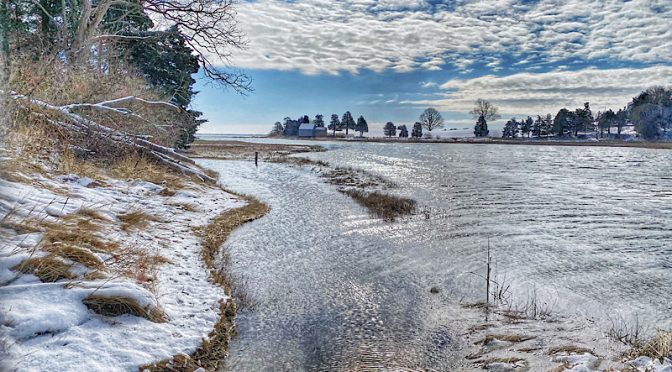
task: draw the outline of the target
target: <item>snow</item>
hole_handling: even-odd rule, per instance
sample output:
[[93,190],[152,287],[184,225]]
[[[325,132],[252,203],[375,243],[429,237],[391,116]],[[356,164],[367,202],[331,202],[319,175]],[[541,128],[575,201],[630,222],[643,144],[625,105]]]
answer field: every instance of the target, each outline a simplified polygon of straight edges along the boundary
[[[228,299],[222,288],[209,281],[209,272],[200,258],[201,244],[193,229],[205,225],[213,218],[226,210],[243,205],[244,201],[218,188],[192,183],[187,184],[188,190],[180,190],[172,198],[159,195],[164,186],[141,180],[105,180],[104,186],[90,178],[75,175],[51,176],[27,175],[25,184],[0,180],[0,219],[9,222],[24,222],[35,225],[41,221],[56,222],[82,208],[92,209],[109,219],[97,234],[101,238],[119,243],[121,248],[143,249],[147,254],[164,256],[169,262],[159,265],[153,282],[139,283],[134,279],[111,273],[99,280],[63,280],[53,283],[43,283],[33,275],[20,273],[11,269],[28,258],[46,255],[36,247],[42,240],[42,232],[19,233],[8,227],[0,227],[0,350],[6,345],[6,355],[0,355],[0,370],[43,371],[85,370],[124,371],[137,370],[139,366],[171,357],[179,353],[189,354],[195,350],[212,329],[219,317],[219,302]],[[156,324],[144,318],[127,315],[112,317],[101,316],[87,309],[82,300],[92,294],[106,296],[122,296],[132,298],[141,306],[162,308],[168,321]],[[141,230],[124,231],[115,215],[138,210],[160,218]],[[73,265],[70,272],[84,274],[91,270],[80,264],[67,261]],[[194,206],[196,211],[183,210],[174,204],[186,201]],[[105,253],[96,253],[99,258],[109,261],[111,256]]]

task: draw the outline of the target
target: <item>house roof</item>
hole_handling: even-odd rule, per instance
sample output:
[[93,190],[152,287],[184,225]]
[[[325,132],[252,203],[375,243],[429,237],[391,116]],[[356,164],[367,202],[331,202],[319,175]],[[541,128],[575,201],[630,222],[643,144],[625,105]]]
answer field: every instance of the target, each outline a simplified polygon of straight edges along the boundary
[[316,125],[308,123],[304,123],[299,126],[299,130],[313,130],[315,126]]

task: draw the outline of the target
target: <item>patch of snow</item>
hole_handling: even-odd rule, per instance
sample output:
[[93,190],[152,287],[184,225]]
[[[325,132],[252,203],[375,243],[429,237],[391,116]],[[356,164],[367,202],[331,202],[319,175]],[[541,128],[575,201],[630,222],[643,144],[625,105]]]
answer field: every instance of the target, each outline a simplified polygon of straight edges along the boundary
[[[42,233],[19,234],[10,228],[1,228],[0,241],[0,341],[9,347],[5,355],[0,355],[0,370],[41,371],[89,370],[122,371],[137,370],[138,366],[167,358],[179,353],[189,354],[195,350],[212,329],[219,316],[219,302],[228,299],[222,288],[209,281],[209,273],[201,259],[201,243],[192,228],[207,224],[212,218],[229,209],[242,206],[244,201],[217,188],[190,183],[190,191],[179,190],[177,195],[186,198],[196,207],[195,211],[187,211],[170,204],[175,199],[158,195],[164,186],[140,180],[109,180],[103,185],[89,178],[72,175],[50,178],[40,175],[31,175],[28,183],[16,183],[0,179],[0,219],[39,226],[40,221],[56,222],[82,208],[92,209],[109,219],[105,222],[90,221],[101,225],[100,238],[116,242],[123,247],[143,249],[149,255],[159,255],[167,259],[167,263],[159,265],[153,283],[139,283],[134,279],[107,273],[108,277],[98,281],[64,280],[53,283],[42,283],[37,277],[11,270],[25,259],[45,255],[37,248],[42,238]],[[165,311],[167,321],[161,324],[130,315],[107,317],[93,313],[81,301],[91,294],[106,296],[122,296],[134,299],[142,306],[158,306]],[[160,218],[160,222],[153,221],[143,230],[122,230],[116,215],[132,210],[139,210]],[[70,273],[83,274],[92,271],[81,264],[73,264]],[[110,259],[111,255],[99,254],[100,259]]]

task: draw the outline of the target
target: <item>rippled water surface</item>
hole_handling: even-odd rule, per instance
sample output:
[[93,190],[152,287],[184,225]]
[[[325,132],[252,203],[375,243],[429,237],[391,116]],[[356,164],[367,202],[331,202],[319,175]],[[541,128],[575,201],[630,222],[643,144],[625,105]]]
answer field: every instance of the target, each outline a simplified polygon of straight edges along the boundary
[[521,302],[535,294],[566,313],[601,318],[637,316],[641,322],[655,327],[672,328],[672,151],[624,148],[426,144],[327,143],[331,151],[301,155],[363,169],[385,176],[400,185],[391,192],[414,198],[420,205],[434,208],[430,219],[416,218],[388,223],[370,217],[366,211],[308,170],[277,164],[261,164],[257,170],[250,162],[201,161],[221,173],[223,183],[236,191],[255,195],[273,207],[269,215],[236,231],[226,245],[231,255],[232,270],[256,301],[255,309],[239,311],[236,321],[239,334],[231,345],[228,370],[346,370],[358,367],[453,368],[456,336],[442,318],[442,308],[428,291],[431,286],[441,287],[441,302],[475,301],[483,290],[478,274],[482,272],[488,238],[493,251],[496,276],[512,283],[512,296]]

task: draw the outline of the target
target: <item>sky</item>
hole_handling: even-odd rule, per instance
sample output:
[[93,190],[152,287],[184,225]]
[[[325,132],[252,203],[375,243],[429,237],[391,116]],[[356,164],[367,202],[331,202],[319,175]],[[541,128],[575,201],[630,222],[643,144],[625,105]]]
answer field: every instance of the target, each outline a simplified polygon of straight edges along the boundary
[[227,68],[241,71],[251,77],[254,91],[245,96],[214,86],[201,76],[197,77],[195,107],[210,121],[202,126],[198,133],[268,133],[275,122],[287,117],[322,114],[328,119],[332,113],[351,111],[355,118],[362,114],[369,123],[371,135],[382,135],[382,125],[390,120],[398,125],[414,123],[425,108],[434,107],[442,113],[447,128],[473,128],[474,121],[469,112],[477,98],[487,99],[498,107],[503,118],[491,125],[497,126],[511,117],[555,113],[562,107],[575,108],[589,101],[593,111],[623,107],[638,93],[652,85],[672,86],[672,0],[555,0],[447,1],[425,0],[258,0],[238,2],[236,6],[238,22],[248,41],[246,50],[235,50]]

